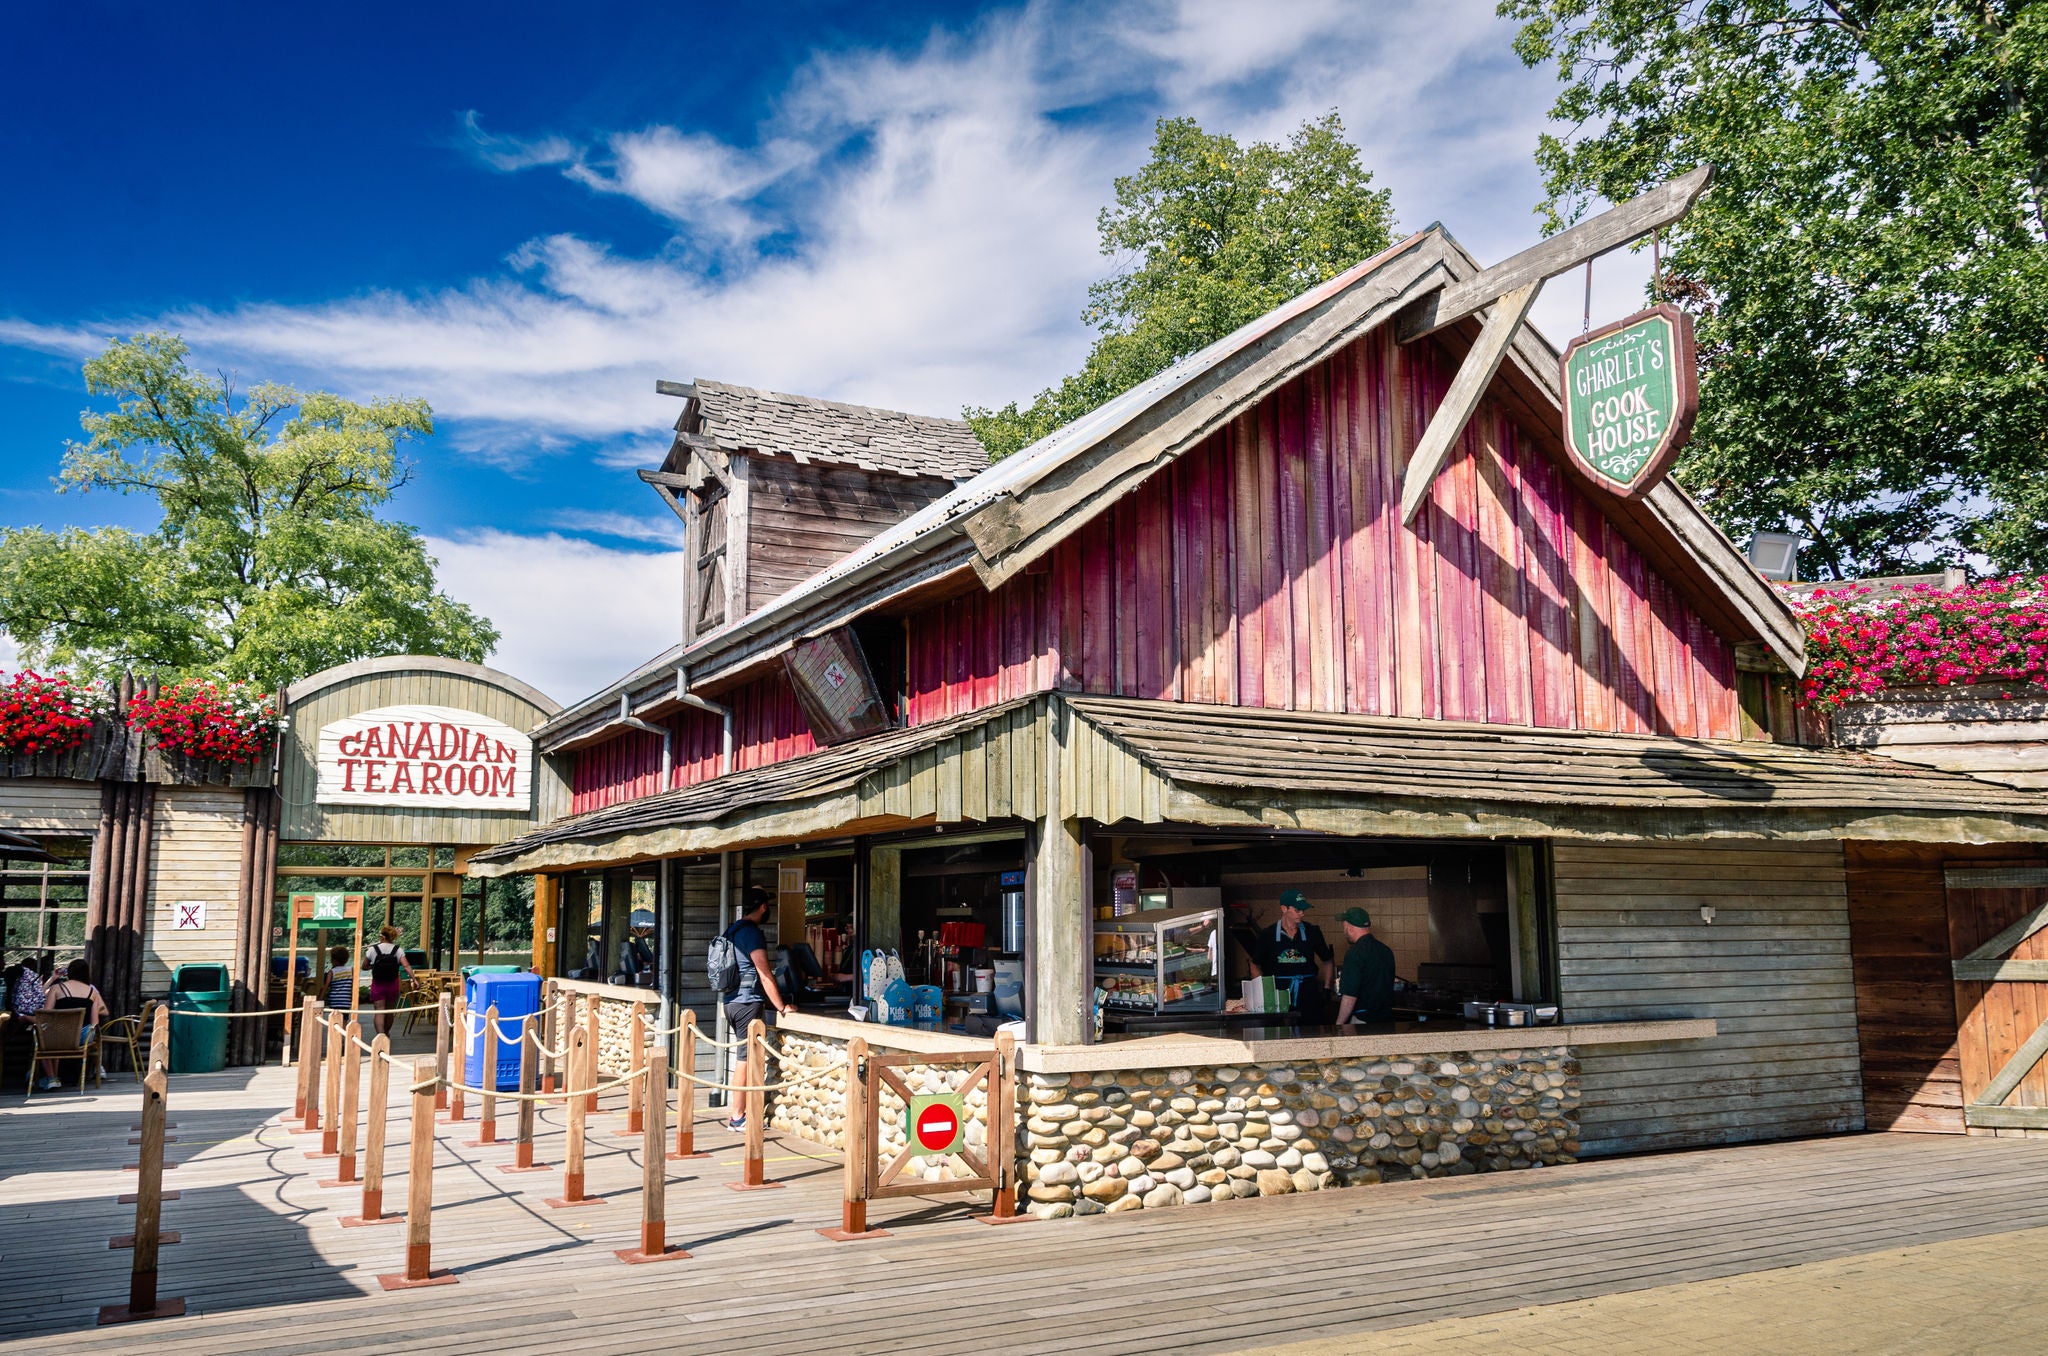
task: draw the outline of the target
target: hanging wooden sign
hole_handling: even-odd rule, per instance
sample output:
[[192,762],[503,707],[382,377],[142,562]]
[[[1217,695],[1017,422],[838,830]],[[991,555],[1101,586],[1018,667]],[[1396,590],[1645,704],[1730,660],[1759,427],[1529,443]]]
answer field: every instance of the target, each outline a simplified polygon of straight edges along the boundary
[[859,641],[850,627],[843,626],[797,643],[784,656],[785,668],[817,741],[831,745],[890,728],[893,722],[879,692]]
[[1689,436],[1697,409],[1696,353],[1690,316],[1666,303],[1592,331],[1571,342],[1563,356],[1564,434],[1568,451],[1581,470],[1606,489],[1623,498],[1640,498],[1660,482]]

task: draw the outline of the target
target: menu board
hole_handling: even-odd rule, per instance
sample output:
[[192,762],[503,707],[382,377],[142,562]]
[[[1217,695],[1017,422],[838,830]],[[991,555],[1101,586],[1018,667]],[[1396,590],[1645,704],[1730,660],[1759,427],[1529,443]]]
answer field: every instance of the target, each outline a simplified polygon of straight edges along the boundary
[[850,627],[840,627],[813,638],[797,642],[785,655],[785,668],[818,742],[833,745],[892,727],[888,706],[882,701],[860,643]]

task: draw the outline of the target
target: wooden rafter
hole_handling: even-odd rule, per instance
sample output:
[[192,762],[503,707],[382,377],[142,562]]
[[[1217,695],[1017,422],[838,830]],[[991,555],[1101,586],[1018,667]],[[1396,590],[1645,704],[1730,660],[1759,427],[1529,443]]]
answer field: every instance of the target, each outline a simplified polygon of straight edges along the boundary
[[1543,283],[1539,279],[1523,285],[1494,303],[1475,344],[1465,359],[1421,439],[1404,475],[1401,504],[1402,521],[1410,524],[1426,500],[1437,477],[1498,370]]

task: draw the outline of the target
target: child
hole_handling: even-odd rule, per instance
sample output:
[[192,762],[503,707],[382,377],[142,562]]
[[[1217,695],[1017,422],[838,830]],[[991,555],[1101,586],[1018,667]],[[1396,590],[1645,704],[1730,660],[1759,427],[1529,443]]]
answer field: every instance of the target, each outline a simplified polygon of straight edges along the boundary
[[354,968],[350,963],[350,947],[338,945],[331,948],[329,953],[330,967],[325,982],[326,1006],[331,1011],[347,1013],[355,1008],[356,977]]

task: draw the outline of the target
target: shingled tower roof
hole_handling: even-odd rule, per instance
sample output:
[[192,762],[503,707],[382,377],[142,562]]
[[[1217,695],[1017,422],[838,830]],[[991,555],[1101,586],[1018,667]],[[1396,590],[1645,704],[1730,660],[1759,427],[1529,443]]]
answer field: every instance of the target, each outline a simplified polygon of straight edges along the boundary
[[848,404],[700,379],[693,383],[694,432],[723,451],[751,451],[811,462],[845,465],[906,476],[964,480],[988,468],[988,456],[964,421]]

